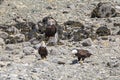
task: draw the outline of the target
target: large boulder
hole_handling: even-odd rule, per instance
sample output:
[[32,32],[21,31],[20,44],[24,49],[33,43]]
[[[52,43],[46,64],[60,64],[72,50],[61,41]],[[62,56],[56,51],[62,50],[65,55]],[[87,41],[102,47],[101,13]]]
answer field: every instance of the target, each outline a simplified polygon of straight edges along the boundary
[[28,41],[34,38],[40,39],[42,38],[38,38],[42,36],[38,35],[39,33],[38,34],[38,29],[35,23],[31,22],[23,21],[25,22],[17,22],[16,24],[4,25],[5,24],[1,25],[0,26],[0,31],[1,29],[0,36],[1,38],[5,39],[5,43],[8,43],[6,44],[10,43],[14,43],[19,42]]
[[115,15],[117,14],[115,8],[114,10],[114,6],[112,6],[112,4],[108,2],[102,2],[98,3],[95,9],[94,8],[91,14],[91,18],[96,18],[94,17],[100,18],[113,17],[117,16]]
[[[63,36],[62,36],[62,39],[70,39],[73,38],[74,40],[80,40],[80,38],[79,37],[81,37],[79,36],[80,35],[79,32],[81,32],[81,31],[79,31],[79,29],[82,30],[84,29],[84,25],[81,23],[77,21],[71,21],[72,20],[64,22],[64,31],[63,31]],[[79,38],[79,39],[78,39]]]
[[101,26],[103,27],[99,27],[96,31],[96,34],[99,36],[107,36],[111,34],[110,28],[109,30],[106,26]]
[[36,24],[32,22],[21,22],[23,23],[18,23],[14,25],[18,30],[20,30],[21,33],[25,35],[25,40],[27,41],[31,39],[37,35],[36,32],[37,31]]

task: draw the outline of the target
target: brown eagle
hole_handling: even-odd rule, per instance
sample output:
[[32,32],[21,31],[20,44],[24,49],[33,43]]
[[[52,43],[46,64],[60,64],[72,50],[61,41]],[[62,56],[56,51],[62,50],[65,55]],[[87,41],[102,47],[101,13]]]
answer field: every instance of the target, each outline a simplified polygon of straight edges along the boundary
[[49,25],[51,26],[47,26],[45,32],[45,36],[46,38],[53,37],[54,37],[57,31],[56,26],[54,25]]
[[92,55],[88,50],[80,49],[76,49],[72,50],[72,53],[76,55],[75,56],[79,57],[78,58],[78,60],[80,63],[82,59],[83,62],[85,59],[86,58],[91,56]]
[[56,20],[51,17],[52,16],[48,16],[44,18],[43,18],[42,22],[45,27],[45,38],[49,38],[48,39],[51,37],[54,37],[57,31],[57,24]]
[[48,54],[48,50],[47,50],[44,40],[43,42],[42,40],[41,45],[38,49],[38,52],[42,59],[46,59]]

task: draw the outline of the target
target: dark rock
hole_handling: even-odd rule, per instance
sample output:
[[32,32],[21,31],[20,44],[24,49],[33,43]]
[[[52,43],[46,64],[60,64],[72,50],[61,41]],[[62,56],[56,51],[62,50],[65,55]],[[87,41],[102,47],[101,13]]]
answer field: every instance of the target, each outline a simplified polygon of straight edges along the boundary
[[120,23],[115,23],[112,25],[116,26],[120,26]]
[[18,30],[20,30],[22,34],[26,35],[25,36],[25,40],[27,41],[33,38],[34,37],[36,37],[36,33],[37,29],[36,24],[32,22],[21,22],[23,23],[18,23],[14,25],[17,29],[18,27]]
[[64,14],[68,14],[70,12],[66,11],[61,12]]
[[117,33],[117,35],[120,35],[120,29]]
[[59,61],[58,61],[58,64],[63,64],[64,66],[65,62]]
[[83,30],[84,26],[82,23],[81,23],[77,21],[66,21],[65,23],[64,21],[64,26],[75,27],[81,27]]
[[81,29],[77,29],[79,30],[73,32],[73,40],[76,41],[80,41],[84,39],[87,39],[89,37],[89,33],[86,31]]
[[[6,40],[5,41],[7,44],[12,43],[16,43],[20,42],[27,41],[35,37],[36,37],[40,36],[36,34],[38,34],[38,27],[35,23],[31,22],[27,22],[25,19],[24,22],[18,21],[16,21],[16,19],[14,20],[18,23],[14,24],[8,25],[0,25],[0,27],[1,31],[5,32],[3,33],[2,32],[0,36],[5,38]],[[4,36],[2,36],[2,34],[6,35]],[[23,39],[24,37],[24,41]]]
[[51,6],[47,6],[46,9],[51,10],[53,8]]
[[[78,33],[82,32],[80,31],[84,29],[84,25],[81,23],[77,21],[67,21],[65,22],[64,23],[64,29],[62,37],[62,39],[69,39],[77,41],[81,40],[79,35],[81,35]],[[84,31],[83,32],[84,34]]]
[[96,8],[92,11],[91,16],[91,18],[96,18],[94,17],[100,18],[113,17],[117,16],[116,15],[116,12],[111,3],[107,2],[101,2],[99,3],[98,3]]
[[104,27],[100,27],[96,30],[96,34],[99,36],[107,36],[111,34],[110,28],[109,30],[108,28],[103,26]]

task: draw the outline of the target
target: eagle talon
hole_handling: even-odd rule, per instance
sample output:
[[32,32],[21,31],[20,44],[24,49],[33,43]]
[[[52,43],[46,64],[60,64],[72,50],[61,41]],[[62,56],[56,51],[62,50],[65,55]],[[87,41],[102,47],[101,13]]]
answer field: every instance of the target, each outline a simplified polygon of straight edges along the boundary
[[83,63],[82,59],[81,61],[79,61],[80,64],[84,64]]

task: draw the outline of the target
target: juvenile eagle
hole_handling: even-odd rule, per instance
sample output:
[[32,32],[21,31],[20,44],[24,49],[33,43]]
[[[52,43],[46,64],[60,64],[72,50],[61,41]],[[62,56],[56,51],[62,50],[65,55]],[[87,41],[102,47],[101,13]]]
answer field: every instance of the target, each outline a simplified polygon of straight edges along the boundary
[[71,51],[73,52],[71,53],[76,54],[74,55],[78,57],[78,61],[82,61],[80,60],[84,61],[85,59],[86,58],[91,56],[92,55],[88,50],[80,49],[75,49]]
[[48,58],[47,57],[48,53],[48,50],[47,50],[44,40],[43,42],[42,40],[41,45],[38,50],[38,52],[42,59]]

